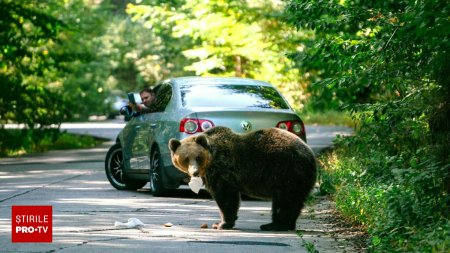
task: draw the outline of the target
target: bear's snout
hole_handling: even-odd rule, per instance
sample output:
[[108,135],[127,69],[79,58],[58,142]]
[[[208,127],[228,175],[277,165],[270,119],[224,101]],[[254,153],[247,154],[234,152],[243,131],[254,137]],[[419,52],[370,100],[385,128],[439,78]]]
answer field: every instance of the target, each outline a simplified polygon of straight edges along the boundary
[[188,170],[188,172],[191,177],[195,177],[199,176],[198,166],[195,164],[193,165],[189,165]]

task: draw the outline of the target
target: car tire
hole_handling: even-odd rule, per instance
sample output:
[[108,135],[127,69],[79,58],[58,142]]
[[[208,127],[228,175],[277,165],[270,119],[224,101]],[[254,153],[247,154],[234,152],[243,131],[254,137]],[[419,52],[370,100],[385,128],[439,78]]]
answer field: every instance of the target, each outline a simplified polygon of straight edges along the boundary
[[136,190],[142,188],[147,182],[143,180],[138,180],[129,178],[123,171],[123,155],[121,145],[118,143],[116,143],[108,150],[105,161],[105,170],[107,178],[111,185],[118,190]]
[[152,151],[151,158],[151,166],[149,178],[151,191],[154,196],[166,196],[168,195],[170,191],[164,185],[164,181],[162,173],[163,166],[163,162],[158,148],[156,148]]

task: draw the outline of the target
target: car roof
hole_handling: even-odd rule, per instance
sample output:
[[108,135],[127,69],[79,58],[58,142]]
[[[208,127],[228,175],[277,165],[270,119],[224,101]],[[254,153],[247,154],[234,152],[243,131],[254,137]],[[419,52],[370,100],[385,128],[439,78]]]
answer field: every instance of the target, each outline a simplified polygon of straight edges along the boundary
[[243,85],[266,86],[273,86],[266,82],[251,79],[235,77],[204,77],[193,76],[189,77],[179,77],[170,79],[165,82],[170,82],[176,85],[216,85],[220,84],[239,85]]

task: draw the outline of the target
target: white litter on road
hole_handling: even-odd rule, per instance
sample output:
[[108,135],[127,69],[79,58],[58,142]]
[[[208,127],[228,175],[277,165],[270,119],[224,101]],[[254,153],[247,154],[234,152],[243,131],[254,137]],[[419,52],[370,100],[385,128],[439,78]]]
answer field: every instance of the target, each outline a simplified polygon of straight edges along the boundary
[[128,222],[125,223],[117,221],[114,224],[115,227],[126,228],[139,228],[145,226],[145,224],[143,222],[136,218],[130,218],[129,217]]

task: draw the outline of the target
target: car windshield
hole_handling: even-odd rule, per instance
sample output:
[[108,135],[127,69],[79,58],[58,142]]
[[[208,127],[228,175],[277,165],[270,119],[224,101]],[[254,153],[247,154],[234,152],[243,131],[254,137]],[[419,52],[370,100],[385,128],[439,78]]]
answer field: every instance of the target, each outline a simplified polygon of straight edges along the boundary
[[284,109],[289,109],[289,107],[285,101],[273,87],[267,86],[239,85],[228,85],[225,84],[221,85],[184,85],[180,87],[182,102],[183,107],[217,107],[240,108],[261,108]]

